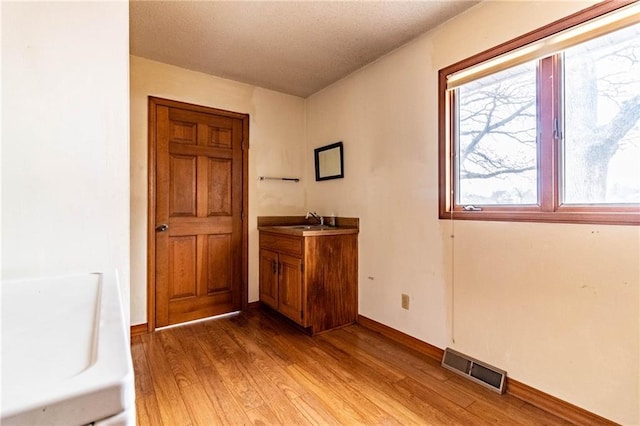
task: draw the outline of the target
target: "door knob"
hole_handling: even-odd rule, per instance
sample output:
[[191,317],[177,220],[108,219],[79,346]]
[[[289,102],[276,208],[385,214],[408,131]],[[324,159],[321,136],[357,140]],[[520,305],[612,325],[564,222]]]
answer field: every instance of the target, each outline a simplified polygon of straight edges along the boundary
[[168,229],[168,225],[166,224],[161,224],[155,228],[156,232],[163,232],[167,230]]

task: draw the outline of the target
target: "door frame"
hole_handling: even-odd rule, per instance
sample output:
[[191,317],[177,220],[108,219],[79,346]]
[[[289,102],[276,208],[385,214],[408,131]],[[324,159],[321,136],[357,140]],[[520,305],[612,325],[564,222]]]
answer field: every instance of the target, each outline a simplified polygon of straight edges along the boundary
[[242,123],[243,135],[241,148],[242,152],[242,247],[241,308],[244,312],[248,307],[248,160],[249,138],[249,115],[230,111],[172,100],[148,96],[148,193],[147,200],[148,204],[147,219],[147,331],[152,333],[155,329],[156,309],[156,282],[155,271],[156,267],[155,230],[157,225],[155,221],[156,213],[156,174],[157,166],[156,153],[157,149],[156,120],[156,107],[163,106],[187,109],[194,111],[219,115],[231,118],[240,119]]

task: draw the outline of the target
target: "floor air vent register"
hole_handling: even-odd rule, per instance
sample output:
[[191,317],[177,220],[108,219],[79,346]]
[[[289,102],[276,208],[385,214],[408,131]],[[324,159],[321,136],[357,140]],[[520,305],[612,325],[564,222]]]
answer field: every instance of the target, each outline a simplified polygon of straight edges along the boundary
[[505,386],[506,372],[451,349],[447,348],[443,356],[442,363],[443,367],[501,394],[505,392]]

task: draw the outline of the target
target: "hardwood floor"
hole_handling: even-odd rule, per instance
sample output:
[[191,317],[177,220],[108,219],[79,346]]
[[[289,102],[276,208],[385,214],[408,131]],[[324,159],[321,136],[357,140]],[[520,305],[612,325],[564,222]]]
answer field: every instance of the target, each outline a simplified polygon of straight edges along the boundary
[[258,309],[236,316],[162,330],[132,338],[132,352],[135,372],[137,425],[237,425],[246,424],[291,425],[313,424],[322,425],[354,424],[469,425],[501,424],[516,425],[559,425],[568,423],[509,395],[499,395],[467,381],[444,369],[436,362],[419,353],[401,346],[372,331],[356,325],[313,337],[307,336],[276,314]]

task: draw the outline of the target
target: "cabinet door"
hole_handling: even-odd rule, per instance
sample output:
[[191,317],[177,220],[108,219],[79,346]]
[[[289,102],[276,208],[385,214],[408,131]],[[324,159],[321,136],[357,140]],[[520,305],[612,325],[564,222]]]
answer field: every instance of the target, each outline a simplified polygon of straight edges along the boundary
[[260,301],[276,309],[278,308],[278,254],[271,251],[262,249],[260,250],[259,265],[259,283]]
[[279,258],[280,263],[279,268],[279,289],[278,293],[279,299],[279,303],[278,308],[280,312],[298,323],[304,326],[303,301],[304,293],[302,269],[302,259],[281,254],[280,253]]

